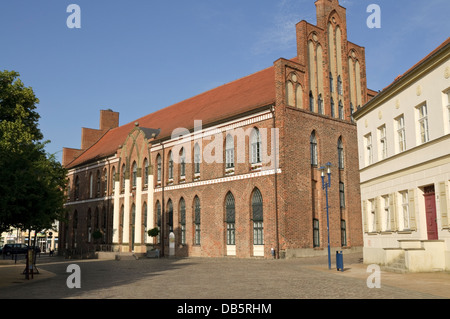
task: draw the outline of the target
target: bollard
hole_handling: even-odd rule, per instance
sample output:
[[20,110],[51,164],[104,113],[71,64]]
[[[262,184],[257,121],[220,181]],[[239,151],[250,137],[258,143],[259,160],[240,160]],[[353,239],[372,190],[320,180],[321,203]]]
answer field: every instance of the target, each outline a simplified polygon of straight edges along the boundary
[[336,267],[339,272],[340,269],[343,273],[344,269],[343,260],[343,256],[342,251],[336,251]]

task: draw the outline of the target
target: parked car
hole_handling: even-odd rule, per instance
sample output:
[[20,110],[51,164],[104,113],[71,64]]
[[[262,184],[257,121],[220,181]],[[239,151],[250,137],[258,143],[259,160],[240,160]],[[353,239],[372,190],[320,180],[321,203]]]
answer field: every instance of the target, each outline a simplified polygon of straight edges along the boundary
[[[25,244],[5,244],[2,249],[2,254],[8,255],[13,254],[26,254],[29,248],[29,246]],[[39,247],[35,247],[35,252],[38,253],[41,251]]]

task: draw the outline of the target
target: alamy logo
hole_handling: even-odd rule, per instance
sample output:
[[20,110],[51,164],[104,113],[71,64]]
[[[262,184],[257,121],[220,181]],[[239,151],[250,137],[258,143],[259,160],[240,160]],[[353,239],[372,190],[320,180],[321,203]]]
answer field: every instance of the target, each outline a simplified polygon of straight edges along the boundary
[[66,12],[71,13],[68,17],[66,21],[66,23],[67,27],[71,29],[76,28],[81,28],[81,9],[79,5],[75,4],[70,4],[67,8]]
[[370,4],[367,8],[366,13],[371,13],[367,19],[366,23],[368,28],[372,29],[375,28],[381,28],[381,9],[379,5],[375,4]]
[[380,266],[375,264],[372,264],[367,267],[367,272],[372,274],[367,278],[366,284],[367,283],[367,288],[381,288],[381,275]]
[[67,268],[66,272],[71,273],[68,277],[66,281],[66,283],[67,287],[71,289],[74,288],[81,288],[81,270],[79,266],[75,264],[70,264]]

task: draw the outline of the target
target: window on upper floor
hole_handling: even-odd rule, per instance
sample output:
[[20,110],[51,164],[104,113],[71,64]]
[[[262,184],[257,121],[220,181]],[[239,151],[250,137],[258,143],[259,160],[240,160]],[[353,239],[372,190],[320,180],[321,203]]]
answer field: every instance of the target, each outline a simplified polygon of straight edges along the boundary
[[330,87],[330,92],[333,93],[334,91],[334,82],[332,72],[329,73]]
[[169,157],[168,166],[168,177],[169,181],[173,180],[173,172],[174,164],[172,152],[170,150],[169,154],[168,159]]
[[395,119],[396,125],[396,132],[397,130],[396,138],[397,142],[396,151],[398,152],[402,152],[406,150],[406,140],[405,125],[404,116],[402,115]]
[[319,94],[318,101],[318,113],[320,114],[324,114],[323,101],[322,96],[323,95]]
[[339,118],[339,119],[344,120],[344,109],[343,104],[341,100],[339,100],[338,108]]
[[312,91],[310,91],[309,96],[309,110],[312,112],[314,112],[314,97]]
[[427,104],[425,103],[416,108],[416,110],[418,117],[419,140],[420,143],[425,143],[429,141],[429,132],[428,121]]
[[198,143],[195,143],[194,148],[194,174],[198,176],[200,173],[201,154],[201,152],[200,147]]
[[372,134],[370,133],[364,136],[365,148],[365,161],[366,165],[371,165],[373,162],[373,157],[372,138]]
[[185,178],[186,168],[185,150],[183,147],[180,152],[180,178],[183,179]]
[[234,138],[231,134],[227,134],[226,139],[226,143],[225,141],[226,146],[225,157],[226,165],[226,169],[228,169],[230,170],[234,168]]
[[344,150],[341,136],[338,140],[338,165],[339,169],[344,169]]
[[317,166],[318,164],[318,154],[317,141],[315,133],[315,131],[313,131],[310,137],[310,153],[311,165],[313,166]]
[[450,133],[450,89],[447,89],[444,93],[444,98],[443,96],[444,102],[444,112],[446,113],[444,117],[444,119],[446,122],[446,133]]
[[149,168],[149,164],[147,158],[145,158],[144,161],[144,166],[143,183],[144,187],[147,187],[148,183]]
[[251,133],[251,163],[254,164],[260,164],[262,160],[261,159],[262,144],[259,130],[256,128],[254,128]]
[[383,125],[378,128],[378,145],[379,159],[381,160],[387,158],[387,144],[386,131],[386,127],[387,126]]
[[136,187],[137,183],[137,166],[136,162],[133,162],[132,167],[132,187]]
[[337,88],[338,94],[342,96],[343,94],[343,92],[342,79],[340,75],[338,77],[337,84]]
[[158,154],[156,159],[157,173],[157,182],[161,182],[162,168],[161,156],[162,155]]
[[335,105],[333,97],[330,98],[331,112],[331,117],[333,117],[334,119],[335,115]]

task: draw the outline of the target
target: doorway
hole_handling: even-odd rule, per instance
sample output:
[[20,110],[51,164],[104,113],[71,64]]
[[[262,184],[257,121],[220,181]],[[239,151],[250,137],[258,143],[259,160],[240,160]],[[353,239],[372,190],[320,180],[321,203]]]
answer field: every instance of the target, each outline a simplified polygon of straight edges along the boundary
[[426,215],[427,232],[428,240],[437,240],[438,238],[437,217],[436,213],[436,209],[435,192],[434,185],[424,187],[425,211]]

